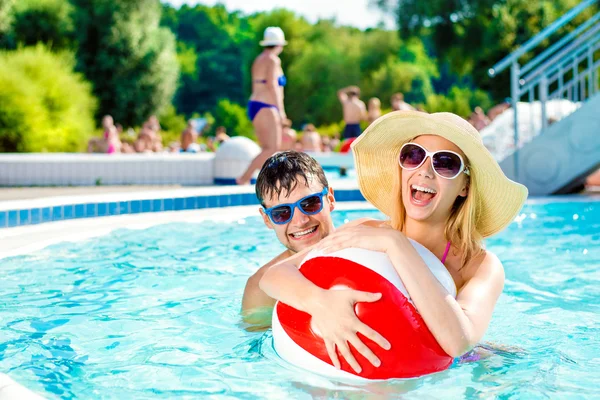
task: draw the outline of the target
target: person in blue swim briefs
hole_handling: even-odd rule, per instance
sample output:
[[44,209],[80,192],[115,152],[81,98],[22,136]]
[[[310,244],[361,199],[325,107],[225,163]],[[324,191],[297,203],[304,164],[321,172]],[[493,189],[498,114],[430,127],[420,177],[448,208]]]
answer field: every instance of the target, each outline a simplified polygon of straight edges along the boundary
[[256,135],[262,150],[252,161],[244,173],[236,179],[236,184],[246,184],[250,183],[253,173],[262,166],[265,160],[280,149],[282,137],[282,123],[286,118],[284,106],[284,87],[286,83],[286,78],[283,72],[279,55],[287,43],[283,31],[278,27],[268,27],[264,32],[264,39],[259,43],[265,49],[254,61],[251,72],[252,80],[252,94],[248,103],[248,117],[252,122],[255,129]]
[[345,123],[345,127],[343,133],[343,139],[357,138],[362,133],[360,125],[361,121],[367,120],[367,110],[364,102],[360,98],[360,89],[356,86],[349,86],[338,91],[338,96],[343,108],[343,118]]

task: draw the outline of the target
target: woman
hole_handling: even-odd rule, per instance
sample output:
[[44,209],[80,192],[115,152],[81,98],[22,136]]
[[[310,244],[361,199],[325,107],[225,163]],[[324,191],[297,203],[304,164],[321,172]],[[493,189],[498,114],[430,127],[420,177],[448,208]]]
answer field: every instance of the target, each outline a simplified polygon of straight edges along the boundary
[[369,99],[367,107],[367,119],[369,124],[373,123],[373,122],[381,116],[381,103],[378,97],[373,97]]
[[259,43],[265,49],[255,60],[252,67],[252,94],[248,104],[248,115],[254,126],[258,140],[262,150],[250,164],[244,174],[236,179],[237,184],[246,184],[250,182],[254,172],[262,166],[266,159],[279,150],[282,134],[282,122],[286,117],[283,99],[286,80],[282,70],[279,55],[287,43],[282,30],[278,27],[267,27],[264,33],[264,39]]
[[[495,255],[483,248],[482,239],[501,231],[514,219],[526,199],[527,188],[508,179],[483,144],[477,131],[461,117],[447,113],[429,114],[413,111],[401,111],[388,114],[374,122],[352,145],[361,193],[388,217],[390,221],[364,220],[351,222],[320,242],[317,247],[329,252],[349,247],[357,247],[387,253],[417,309],[444,351],[454,357],[460,356],[475,346],[485,333],[504,283],[504,271],[501,263]],[[357,319],[353,309],[355,302],[376,302],[382,295],[348,290],[323,290],[304,278],[297,268],[305,256],[306,250],[274,266],[266,272],[259,286],[270,296],[312,315],[313,324],[321,333],[333,364],[339,368],[338,351],[358,374],[362,369],[348,348],[349,342],[376,367],[380,360],[357,336],[358,332],[387,350],[390,346],[386,339]],[[421,243],[442,260],[456,287],[456,299],[438,282],[410,243],[408,237]]]

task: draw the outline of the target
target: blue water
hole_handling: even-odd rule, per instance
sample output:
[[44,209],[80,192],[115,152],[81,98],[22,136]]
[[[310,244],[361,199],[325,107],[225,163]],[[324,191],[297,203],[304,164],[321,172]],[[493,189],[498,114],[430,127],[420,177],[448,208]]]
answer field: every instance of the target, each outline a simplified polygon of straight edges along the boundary
[[332,181],[341,180],[351,180],[355,182],[357,181],[356,174],[356,169],[346,169],[343,173],[338,169],[327,169],[324,171],[328,181]]
[[[110,398],[118,399],[173,398],[272,399],[354,398],[452,399],[459,398],[542,399],[599,398],[600,359],[600,202],[581,201],[528,204],[514,224],[486,243],[504,262],[507,280],[485,340],[506,350],[478,362],[454,365],[449,371],[417,379],[355,386],[334,382],[289,366],[274,354],[270,333],[245,331],[238,316],[243,288],[248,276],[282,249],[271,233],[256,216],[230,222],[174,223],[138,231],[122,229],[106,236],[81,242],[54,245],[33,254],[6,259],[1,262],[0,309],[0,371],[49,398]],[[381,217],[374,211],[335,211],[336,224],[362,216]]]

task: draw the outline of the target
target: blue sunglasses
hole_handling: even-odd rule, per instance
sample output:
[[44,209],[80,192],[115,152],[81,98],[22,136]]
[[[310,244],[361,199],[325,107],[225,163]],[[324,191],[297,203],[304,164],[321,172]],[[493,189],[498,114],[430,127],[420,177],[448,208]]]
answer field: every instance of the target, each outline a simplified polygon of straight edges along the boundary
[[268,215],[271,221],[275,224],[280,225],[288,223],[293,217],[296,206],[304,215],[314,215],[322,211],[324,205],[323,198],[328,192],[328,187],[325,187],[322,192],[309,195],[301,199],[294,203],[282,204],[269,208],[264,208],[264,212]]

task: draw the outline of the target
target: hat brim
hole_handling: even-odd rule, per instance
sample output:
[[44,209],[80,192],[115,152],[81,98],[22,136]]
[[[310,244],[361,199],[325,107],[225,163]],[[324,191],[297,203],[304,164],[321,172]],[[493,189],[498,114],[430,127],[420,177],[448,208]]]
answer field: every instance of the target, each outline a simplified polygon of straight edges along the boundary
[[416,111],[398,111],[386,114],[370,125],[351,145],[353,152],[359,187],[364,197],[383,213],[390,217],[394,209],[394,204],[400,199],[395,199],[392,189],[398,163],[399,152],[402,145],[415,137],[422,135],[437,135],[449,140],[461,149],[468,159],[471,176],[476,182],[476,192],[477,209],[476,226],[479,233],[485,238],[502,230],[512,222],[522,207],[527,197],[528,192],[526,187],[507,178],[496,161],[483,144],[478,132],[466,121],[451,113],[428,114]]
[[282,42],[278,41],[273,41],[263,40],[259,42],[259,45],[263,47],[268,46],[284,46],[288,44],[287,40]]

